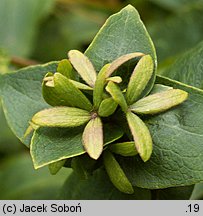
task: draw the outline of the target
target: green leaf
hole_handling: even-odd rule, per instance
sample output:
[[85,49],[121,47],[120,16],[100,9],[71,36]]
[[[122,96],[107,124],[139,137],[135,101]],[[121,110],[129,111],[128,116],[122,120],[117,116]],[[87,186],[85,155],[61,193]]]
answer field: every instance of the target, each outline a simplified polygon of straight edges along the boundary
[[134,140],[136,148],[140,156],[145,163],[150,157],[152,153],[152,139],[149,131],[146,125],[145,124],[139,117],[132,113],[131,112],[127,112],[126,115],[128,124]]
[[143,23],[140,19],[140,17],[138,13],[134,7],[129,5],[123,9],[119,12],[109,17],[94,39],[85,53],[89,58],[93,64],[96,69],[96,71],[100,71],[104,64],[110,63],[121,56],[127,54],[131,53],[140,52],[151,55],[154,61],[156,67],[156,55],[154,46],[150,37]]
[[167,67],[161,71],[160,70],[160,74],[184,83],[190,85],[203,89],[203,58],[202,60],[203,52],[203,41],[196,46],[192,49],[181,55],[176,59],[175,63]]
[[98,112],[99,116],[103,117],[107,117],[111,115],[115,112],[116,109],[118,104],[114,101],[114,99],[110,97],[111,98],[107,98],[102,101],[99,107],[99,108]]
[[4,29],[0,33],[0,47],[8,50],[9,54],[13,55],[22,56],[26,56],[30,55],[37,35],[36,33],[38,30],[41,22],[43,18],[45,18],[49,15],[53,8],[54,4],[54,0],[43,0],[45,1],[37,0],[29,0],[31,1],[23,0],[19,1],[7,0],[0,0],[0,29]]
[[135,144],[134,141],[128,141],[130,142],[115,143],[109,146],[109,148],[113,153],[118,154],[122,156],[134,156],[138,154],[138,153],[135,148]]
[[[36,131],[34,133],[31,144],[31,155],[33,160],[34,166],[37,169],[44,166],[49,164],[60,160],[74,157],[85,153],[82,142],[82,134],[84,130],[84,127],[78,127],[74,128],[40,128]],[[104,124],[103,128],[104,132],[104,146],[118,139],[124,135],[121,129],[115,125],[109,125]]]
[[54,175],[58,173],[61,168],[62,168],[66,161],[67,160],[62,160],[60,161],[59,161],[49,164],[49,170],[52,175]]
[[42,96],[41,89],[41,85],[43,78],[48,71],[52,71],[52,72],[56,71],[57,63],[53,62],[43,65],[33,66],[22,69],[16,72],[7,74],[0,76],[0,91],[2,104],[7,121],[10,127],[14,133],[21,141],[27,145],[29,145],[30,139],[23,140],[24,134],[29,125],[29,121],[30,121],[34,114],[41,110],[50,107],[44,100]]
[[[43,80],[42,87],[42,91],[43,97],[47,103],[51,105],[52,106],[70,106],[74,103],[78,104],[78,101],[75,101],[75,98],[70,97],[71,92],[69,90],[69,94],[65,94],[67,93],[67,89],[65,89],[55,78],[55,82],[54,80],[53,73],[49,72],[45,75],[45,76]],[[66,82],[66,85],[70,83],[70,82],[78,89],[85,90],[93,90],[92,88],[82,83],[78,82],[74,80],[69,79],[68,78],[69,82]],[[82,102],[83,100],[87,101],[87,99],[73,87],[75,91],[76,94],[80,95],[80,97],[82,98]],[[72,88],[72,85],[70,84],[71,86]],[[89,101],[88,104],[90,103]]]
[[53,106],[71,106],[76,107],[90,111],[92,109],[92,105],[85,95],[67,78],[61,74],[59,73],[55,73],[53,77],[50,77],[49,74],[44,78],[43,89],[43,95],[47,103]]
[[74,80],[69,79],[69,80],[75,87],[79,89],[84,90],[92,91],[94,89],[89,86],[82,83],[78,82]]
[[71,63],[77,71],[82,78],[89,86],[93,87],[95,83],[96,79],[96,72],[92,64],[89,60],[84,54],[79,51],[75,50],[72,50],[68,52],[68,56]]
[[188,93],[182,90],[178,89],[173,89],[169,90],[163,91],[162,92],[150,95],[144,98],[139,100],[135,103],[130,106],[130,110],[138,114],[155,114],[166,111],[167,110],[184,102],[188,97]]
[[99,72],[96,80],[93,93],[93,98],[94,106],[97,110],[99,108],[101,101],[102,103],[103,97],[104,89],[106,82],[106,74],[107,70],[110,66],[110,64],[107,64],[102,67],[102,68]]
[[32,123],[41,127],[76,127],[84,124],[90,120],[91,118],[91,116],[89,112],[81,109],[70,107],[54,107],[56,108],[51,108],[43,110],[35,114],[32,119]]
[[127,112],[128,108],[126,101],[123,94],[120,89],[114,82],[110,81],[109,81],[108,85],[106,87],[107,92],[110,93],[110,94],[116,103],[118,103],[121,107],[124,112]]
[[170,86],[174,88],[181,89],[189,93],[189,99],[178,107],[161,114],[154,116],[150,116],[150,118],[145,121],[149,129],[153,139],[153,151],[150,159],[147,163],[143,163],[139,157],[133,157],[122,159],[120,157],[119,162],[132,184],[141,187],[151,189],[174,187],[191,185],[203,181],[203,173],[201,172],[203,164],[203,157],[202,153],[203,149],[203,129],[203,119],[201,118],[203,109],[203,91],[167,78],[157,77],[157,83]]
[[73,70],[72,66],[69,61],[70,60],[64,59],[62,60],[58,63],[57,72],[61,73],[61,74],[70,79],[75,80],[76,76],[75,72],[73,72]]
[[92,176],[86,180],[82,180],[78,178],[78,176],[74,173],[68,178],[67,179],[64,185],[61,190],[61,199],[74,200],[144,200],[151,199],[151,195],[149,190],[144,189],[135,187],[134,188],[135,193],[133,194],[126,194],[121,192],[117,189],[114,186],[109,179],[108,175],[106,173],[103,169],[99,169],[94,172]]
[[[89,58],[98,72],[105,64],[110,63],[122,56],[126,54],[133,55],[137,55],[132,53],[140,52],[145,54],[149,54],[153,59],[154,63],[154,72],[148,85],[144,91],[145,95],[149,93],[151,89],[155,79],[155,73],[157,65],[156,54],[154,46],[150,37],[143,23],[140,19],[140,17],[134,6],[128,5],[119,12],[109,17],[92,42],[88,48],[85,53]],[[119,75],[123,74],[122,78],[127,78],[132,72],[131,67],[129,67],[130,63],[126,67],[124,71],[122,70]],[[114,61],[114,63],[109,70],[108,74],[110,74],[118,67],[118,63]],[[120,65],[134,57],[129,58],[119,63]]]
[[109,151],[105,151],[103,154],[103,159],[105,168],[110,179],[114,186],[120,191],[124,193],[131,194],[135,193],[134,192],[133,188],[119,164],[116,160],[112,153]]
[[15,156],[6,158],[4,161],[1,161],[0,178],[0,200],[31,200],[58,199],[59,191],[63,184],[65,180],[71,173],[71,169],[62,169],[60,173],[55,176],[51,176],[47,169],[45,168],[38,170],[34,170],[32,162],[29,154],[22,153],[18,154],[15,154]]
[[[130,78],[129,85],[128,83],[126,94],[126,99],[128,104],[131,104],[138,100],[141,95],[143,91],[146,87],[153,74],[154,67],[153,64],[153,60],[150,55],[147,55],[142,57],[136,66]],[[153,83],[150,84],[153,85]]]
[[115,77],[110,77],[105,80],[108,81],[106,82],[111,81],[115,83],[119,83],[118,84],[122,82],[122,78],[119,76],[113,76]]
[[103,128],[101,120],[99,117],[95,117],[97,118],[92,118],[87,124],[84,130],[82,138],[84,147],[89,156],[94,159],[97,160],[100,156],[103,150]]
[[150,93],[151,94],[160,93],[158,92],[166,91],[174,88],[172,88],[172,87],[164,85],[159,84],[155,84],[152,89]]

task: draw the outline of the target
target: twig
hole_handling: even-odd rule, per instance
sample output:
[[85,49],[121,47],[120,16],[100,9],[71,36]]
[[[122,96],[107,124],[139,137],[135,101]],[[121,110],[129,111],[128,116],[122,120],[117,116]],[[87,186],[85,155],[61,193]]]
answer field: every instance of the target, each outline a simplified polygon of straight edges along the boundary
[[36,62],[38,61],[22,58],[23,57],[12,56],[11,59],[11,64],[15,65],[19,67],[25,67],[27,66],[39,64],[39,62]]

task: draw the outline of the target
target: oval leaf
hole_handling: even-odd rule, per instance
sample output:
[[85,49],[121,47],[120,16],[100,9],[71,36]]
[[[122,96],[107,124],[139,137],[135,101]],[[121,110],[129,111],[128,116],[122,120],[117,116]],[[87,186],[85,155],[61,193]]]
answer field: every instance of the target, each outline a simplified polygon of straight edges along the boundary
[[110,64],[105,64],[107,65],[104,65],[98,74],[95,84],[93,94],[93,98],[94,106],[97,110],[99,107],[99,106],[103,99],[104,88],[106,81],[106,72],[107,70],[110,66]]
[[103,150],[103,131],[101,119],[98,117],[91,119],[87,125],[86,126],[84,130],[82,138],[84,147],[87,152],[91,158],[97,160],[101,154]]
[[103,100],[100,105],[98,112],[99,116],[103,117],[107,117],[111,115],[115,112],[116,109],[118,104],[115,102],[113,98],[107,98]]
[[[140,18],[138,11],[132,6],[128,5],[119,12],[109,17],[90,45],[85,53],[89,58],[94,65],[96,71],[100,71],[104,64],[113,62],[116,59],[126,54],[138,52],[149,54],[153,58],[154,64],[154,71],[153,75],[146,88],[143,92],[145,96],[149,93],[153,86],[155,78],[155,73],[157,65],[156,52],[152,41],[143,23]],[[132,73],[130,66],[124,73],[128,75]],[[116,69],[114,68],[110,69],[110,74]]]
[[74,50],[72,50],[68,52],[68,56],[71,63],[80,75],[85,82],[92,87],[94,86],[96,79],[96,72],[92,64],[88,58],[82,53],[80,51]]
[[167,90],[162,92],[150,95],[138,101],[132,105],[130,107],[131,111],[132,111],[139,114],[156,114],[167,110],[184,102],[188,97],[188,93],[182,90],[178,89],[170,89],[172,90]]
[[153,61],[153,60],[150,55],[147,55],[142,57],[136,66],[130,78],[126,93],[126,99],[128,104],[132,104],[133,103],[138,99],[146,87],[152,76],[154,68]]
[[69,107],[54,107],[56,108],[51,108],[43,110],[37,113],[33,116],[32,121],[33,123],[42,127],[76,127],[82,125],[90,120],[91,117],[89,112],[86,111],[81,109]]
[[85,53],[89,58],[94,65],[96,69],[96,71],[100,71],[104,64],[104,63],[108,63],[112,62],[116,59],[123,55],[130,53],[139,52],[145,53],[151,55],[154,61],[156,67],[156,55],[154,46],[152,41],[143,23],[140,18],[138,11],[132,6],[128,5],[117,13],[109,17],[90,45]]
[[126,101],[123,95],[123,94],[120,89],[114,82],[110,81],[106,87],[107,92],[110,93],[110,94],[116,103],[118,103],[121,107],[124,112],[127,112],[128,108]]
[[134,141],[132,141],[128,142],[116,143],[109,146],[109,149],[114,153],[124,156],[134,156],[138,154],[138,153],[135,148],[135,144]]
[[137,116],[134,114],[130,112],[127,112],[126,116],[131,133],[132,133],[136,148],[143,161],[146,162],[150,158],[152,151],[152,141],[150,133],[147,127],[143,121]]
[[124,193],[131,194],[135,193],[134,192],[134,190],[131,184],[127,178],[124,172],[117,161],[116,160],[113,155],[113,154],[108,151],[105,151],[103,155],[103,159],[105,168],[109,177],[111,181],[117,189]]
[[43,96],[47,103],[53,106],[72,106],[76,107],[90,111],[92,109],[92,105],[85,95],[67,78],[61,74],[59,73],[55,73],[52,79],[51,84],[53,81],[53,87],[48,84],[50,81],[48,80],[47,82],[47,78],[51,79],[51,77],[47,77],[43,80],[45,80],[43,84]]
[[57,72],[61,73],[61,74],[70,79],[73,79],[73,81],[76,77],[76,75],[74,71],[73,70],[72,66],[69,61],[70,60],[64,59],[62,60],[58,63]]

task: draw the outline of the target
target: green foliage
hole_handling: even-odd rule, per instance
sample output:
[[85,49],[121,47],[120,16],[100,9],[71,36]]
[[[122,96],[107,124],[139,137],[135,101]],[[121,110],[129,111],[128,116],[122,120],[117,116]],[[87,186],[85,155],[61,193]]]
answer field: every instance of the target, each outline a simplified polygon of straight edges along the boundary
[[103,159],[105,168],[108,175],[111,181],[118,190],[124,193],[131,194],[135,193],[134,192],[134,190],[131,184],[127,178],[125,174],[119,164],[116,160],[112,153],[108,151],[105,151],[103,155]]
[[[165,61],[159,71],[160,76],[156,75],[157,66],[155,49],[151,39],[137,12],[132,6],[129,5],[119,12],[111,16],[104,24],[84,54],[76,50],[71,50],[68,54],[69,60],[28,67],[8,74],[0,75],[0,92],[3,108],[9,125],[15,134],[30,150],[35,169],[48,165],[51,174],[55,174],[64,166],[72,167],[74,171],[67,180],[63,188],[62,198],[69,199],[189,199],[193,189],[193,185],[203,180],[202,170],[203,162],[202,133],[203,121],[200,117],[203,109],[203,95],[201,79],[202,69],[201,65],[202,49],[202,43],[176,59]],[[174,54],[179,54],[187,48],[192,46],[200,40],[199,21],[193,26],[194,38],[186,37],[175,47],[171,40],[181,28],[190,29],[195,17],[201,14],[201,3],[198,10],[197,5],[185,0],[185,5],[172,17],[161,26],[156,24],[156,19],[152,20],[153,25],[150,30],[158,48],[158,57],[163,60]],[[182,1],[167,1],[163,2],[154,0],[153,3],[165,8],[169,11],[182,5]],[[26,56],[33,48],[29,45],[35,36],[30,33],[29,42],[19,43],[19,47],[28,46],[18,54]],[[8,68],[9,57],[0,61],[0,69],[5,72]],[[53,1],[46,1],[41,9],[46,11],[43,16],[47,14],[51,7]],[[191,14],[186,22],[179,18],[184,14]],[[201,193],[193,192],[192,198],[201,198]],[[163,31],[172,25],[173,32]],[[33,23],[37,26],[38,21],[33,19]],[[138,4],[144,6],[145,1]],[[159,40],[159,36],[163,40],[162,44]],[[16,53],[11,50],[11,55]],[[194,188],[201,188],[200,185]],[[198,13],[194,15],[196,9]]]
[[[122,10],[118,13],[112,16],[108,19],[100,30],[97,34],[93,41],[88,48],[85,53],[91,60],[97,72],[106,64],[111,62],[121,56],[125,54],[136,52],[140,52],[151,55],[156,64],[156,55],[154,46],[149,36],[149,35],[144,26],[137,11],[131,6],[128,6]],[[122,37],[120,37],[121,31],[122,33]],[[127,74],[123,73],[124,77]]]
[[[49,106],[44,100],[42,96],[41,89],[41,85],[43,78],[48,71],[56,71],[57,64],[54,62],[43,66],[40,65],[38,66],[22,69],[17,72],[6,74],[0,77],[0,87],[1,85],[0,92],[1,96],[2,104],[6,109],[4,111],[9,125],[13,131],[16,136],[28,146],[30,141],[28,140],[23,140],[25,131],[29,125],[29,122],[34,114],[39,111],[45,108],[48,108]],[[23,110],[23,116],[21,114]]]
[[103,170],[96,170],[92,176],[86,180],[82,180],[78,179],[77,175],[74,173],[67,179],[61,191],[61,197],[62,199],[73,200],[79,199],[88,200],[129,200],[127,199],[143,200],[150,199],[151,197],[150,191],[145,189],[138,188],[134,188],[135,193],[131,195],[122,193],[117,189],[116,189],[110,181],[105,171]]
[[[181,89],[189,93],[189,97],[187,101],[182,104],[177,108],[168,111],[157,116],[152,116],[145,121],[152,135],[154,146],[151,158],[147,163],[143,163],[140,159],[135,157],[125,158],[121,158],[120,162],[132,183],[137,186],[152,189],[179,186],[190,185],[202,181],[201,170],[203,160],[202,155],[202,132],[203,120],[199,116],[203,109],[203,91],[187,85],[165,78],[161,78],[157,77],[157,82],[170,86]],[[180,168],[182,174],[180,176]]]
[[[32,139],[31,146],[31,156],[32,156],[35,168],[39,168],[62,159],[70,158],[75,156],[80,155],[85,153],[82,143],[82,133],[85,129],[80,127],[78,128],[41,128],[34,132],[34,135]],[[104,146],[120,138],[123,134],[120,128],[115,125],[104,125]]]

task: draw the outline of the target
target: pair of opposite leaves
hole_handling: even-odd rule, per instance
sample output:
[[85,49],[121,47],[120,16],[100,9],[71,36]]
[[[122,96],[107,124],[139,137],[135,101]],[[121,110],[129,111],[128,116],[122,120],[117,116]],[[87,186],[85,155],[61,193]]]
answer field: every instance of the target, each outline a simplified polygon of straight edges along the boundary
[[[43,83],[43,95],[46,101],[51,105],[56,107],[43,110],[35,114],[31,121],[31,125],[35,128],[42,127],[75,127],[87,123],[83,133],[83,144],[86,151],[92,159],[98,159],[103,150],[103,130],[101,117],[106,117],[114,113],[119,104],[126,116],[129,127],[133,137],[135,148],[141,157],[143,161],[147,161],[150,157],[152,152],[152,141],[150,133],[144,122],[135,114],[157,114],[181,103],[187,99],[188,95],[186,92],[178,89],[169,89],[165,91],[147,96],[141,99],[140,98],[153,75],[154,68],[153,61],[150,55],[145,55],[139,52],[127,54],[118,58],[110,64],[105,65],[98,74],[96,72],[92,64],[86,56],[77,50],[71,50],[68,54],[69,60],[62,60],[59,64],[56,74],[48,73],[45,77]],[[110,77],[121,65],[130,60],[137,57],[141,57],[134,70],[130,78],[125,94],[119,88],[118,83],[122,82],[121,76]],[[71,63],[81,77],[88,85],[78,82],[72,69]],[[93,106],[87,97],[83,94],[81,90],[88,91],[93,91]],[[126,149],[130,142],[120,143],[116,148]],[[49,89],[48,93],[46,90],[47,86]],[[131,142],[129,150],[131,149]],[[148,91],[144,96],[149,93]]]

